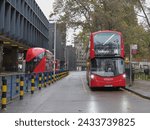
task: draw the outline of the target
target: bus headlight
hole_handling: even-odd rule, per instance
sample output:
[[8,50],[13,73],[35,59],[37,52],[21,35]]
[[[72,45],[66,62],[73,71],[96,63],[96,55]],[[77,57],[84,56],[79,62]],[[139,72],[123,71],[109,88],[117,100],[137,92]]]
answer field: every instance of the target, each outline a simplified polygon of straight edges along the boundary
[[91,78],[92,79],[94,79],[94,75],[92,73]]
[[123,74],[123,78],[126,78],[126,74]]

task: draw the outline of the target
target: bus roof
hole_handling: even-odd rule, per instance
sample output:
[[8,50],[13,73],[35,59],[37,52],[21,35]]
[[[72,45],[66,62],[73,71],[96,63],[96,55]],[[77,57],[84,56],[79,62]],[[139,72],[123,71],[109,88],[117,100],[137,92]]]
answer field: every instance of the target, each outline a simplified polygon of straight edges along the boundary
[[30,48],[27,50],[26,59],[27,62],[31,60],[38,55],[46,51],[46,49],[42,48],[34,47],[36,48]]
[[112,30],[100,30],[102,31],[93,32],[92,34],[94,35],[99,33],[103,33],[107,32],[108,34],[108,32],[113,33],[117,33],[121,35],[121,32]]

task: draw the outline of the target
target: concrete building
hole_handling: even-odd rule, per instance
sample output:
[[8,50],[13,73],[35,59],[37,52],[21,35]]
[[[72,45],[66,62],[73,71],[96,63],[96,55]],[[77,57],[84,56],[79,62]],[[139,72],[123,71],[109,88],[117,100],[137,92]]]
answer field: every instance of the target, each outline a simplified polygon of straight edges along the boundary
[[[66,25],[62,24],[57,24],[56,27],[56,59],[59,59],[60,61],[60,68],[65,68],[65,56],[66,40]],[[50,23],[49,26],[49,39],[50,51],[53,52],[54,55],[54,30],[55,32],[54,27],[54,23]]]
[[77,41],[75,45],[76,51],[76,66],[78,71],[86,70],[86,62],[85,49],[84,49],[82,44],[78,42]]
[[[48,49],[49,49],[48,38],[49,32],[49,28],[48,30],[49,23],[47,19],[35,1],[36,0],[0,0],[0,51],[0,71],[17,71],[18,67],[17,62],[18,64],[18,53],[22,53],[30,47],[42,47]],[[20,55],[23,56],[25,55]]]
[[66,56],[67,68],[69,71],[73,71],[76,70],[76,51],[75,46],[74,48],[71,44],[70,46],[66,46]]

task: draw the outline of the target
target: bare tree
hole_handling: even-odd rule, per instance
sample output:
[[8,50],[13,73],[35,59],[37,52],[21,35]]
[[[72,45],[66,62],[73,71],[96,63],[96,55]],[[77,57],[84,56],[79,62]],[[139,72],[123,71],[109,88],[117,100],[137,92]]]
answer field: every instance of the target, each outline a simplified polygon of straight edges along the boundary
[[150,22],[147,15],[145,10],[141,2],[141,0],[138,0],[140,6],[144,15],[146,20],[149,27],[150,29]]

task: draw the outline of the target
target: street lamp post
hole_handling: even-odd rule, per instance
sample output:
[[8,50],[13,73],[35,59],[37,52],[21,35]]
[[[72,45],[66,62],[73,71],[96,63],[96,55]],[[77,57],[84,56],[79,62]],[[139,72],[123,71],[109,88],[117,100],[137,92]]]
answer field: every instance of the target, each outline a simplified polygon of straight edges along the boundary
[[54,42],[53,40],[54,44],[53,42],[54,46],[54,49],[53,47],[54,53],[54,61],[53,62],[54,64],[53,73],[55,77],[56,64],[56,46],[57,32],[57,21],[55,20],[50,20],[48,21],[52,21],[54,25]]
[[67,46],[65,46],[65,70],[69,69],[68,68],[68,64],[67,51]]
[[130,74],[129,85],[132,86],[132,45],[130,45]]
[[55,75],[56,62],[56,42],[57,32],[56,28],[57,30],[57,24],[55,20],[54,23],[54,77]]

